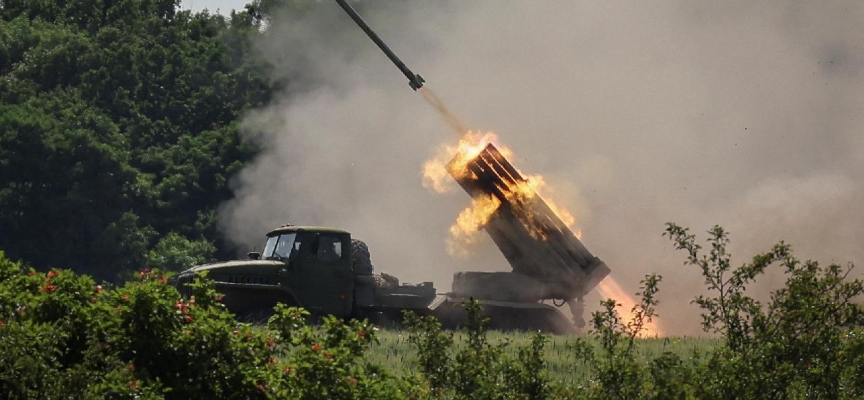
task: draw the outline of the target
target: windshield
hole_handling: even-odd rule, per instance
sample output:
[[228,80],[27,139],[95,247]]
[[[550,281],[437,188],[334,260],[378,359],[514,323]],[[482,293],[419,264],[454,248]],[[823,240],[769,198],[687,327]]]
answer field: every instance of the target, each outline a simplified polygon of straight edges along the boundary
[[267,238],[267,241],[262,252],[263,257],[266,258],[271,257],[276,245],[278,238],[278,236],[271,236]]
[[263,251],[263,256],[266,258],[275,258],[286,259],[292,256],[292,250],[297,250],[299,243],[295,246],[296,233],[290,233],[277,236],[273,236],[269,237]]

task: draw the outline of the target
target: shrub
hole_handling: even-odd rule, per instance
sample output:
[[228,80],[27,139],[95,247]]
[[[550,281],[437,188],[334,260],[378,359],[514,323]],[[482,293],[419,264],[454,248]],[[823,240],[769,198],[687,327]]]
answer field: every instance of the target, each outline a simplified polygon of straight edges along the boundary
[[220,304],[212,280],[195,279],[192,297],[184,298],[167,282],[169,277],[155,270],[141,270],[137,280],[120,287],[96,284],[91,278],[56,269],[43,273],[7,260],[0,251],[0,349],[0,391],[10,399],[53,398],[174,398],[179,399],[270,398],[343,399],[416,397],[423,393],[423,386],[414,381],[395,378],[382,368],[363,362],[363,354],[375,339],[373,327],[364,322],[345,323],[332,317],[325,318],[322,328],[314,329],[306,325],[303,310],[281,306],[270,322],[270,328],[240,323]]
[[[824,268],[814,261],[802,262],[793,257],[791,247],[782,242],[774,246],[771,251],[755,256],[750,262],[733,269],[726,247],[729,241],[726,231],[717,225],[709,231],[709,255],[700,254],[701,249],[688,229],[669,223],[665,233],[678,248],[688,253],[686,264],[696,266],[701,270],[707,287],[713,295],[699,296],[695,301],[703,310],[703,326],[706,331],[720,333],[726,338],[726,348],[714,353],[700,372],[705,377],[698,393],[702,398],[769,399],[802,398],[817,399],[860,398],[863,392],[860,379],[862,352],[861,328],[864,323],[864,307],[859,303],[864,289],[861,280],[847,278],[853,266],[843,267],[833,264]],[[764,305],[746,294],[746,287],[769,268],[779,266],[787,276],[785,286],[772,293],[768,304]]]
[[453,333],[441,331],[441,324],[432,317],[419,317],[407,312],[405,325],[409,333],[408,340],[417,352],[421,374],[431,389],[434,398],[465,399],[549,399],[557,390],[549,381],[542,356],[546,337],[538,333],[533,336],[531,344],[517,350],[517,358],[512,358],[504,350],[510,345],[506,341],[493,344],[488,341],[486,327],[488,320],[482,316],[480,303],[472,299],[465,303],[467,318],[463,332],[465,336],[464,347],[454,346]]
[[641,291],[636,295],[641,297],[641,301],[630,310],[633,317],[628,321],[623,320],[617,310],[620,305],[613,298],[601,301],[601,310],[592,313],[592,334],[599,340],[599,349],[594,349],[586,340],[578,340],[575,346],[576,358],[588,361],[593,367],[589,386],[583,396],[592,399],[672,399],[687,398],[691,392],[691,365],[687,365],[676,355],[668,351],[653,359],[645,359],[636,355],[636,342],[644,330],[645,326],[657,316],[656,309],[658,302],[655,298],[661,277],[657,275],[648,275],[642,282]]
[[377,342],[374,326],[366,321],[353,321],[348,323],[331,316],[324,317],[320,331],[306,325],[308,311],[279,304],[275,309],[276,313],[269,319],[268,324],[279,340],[283,362],[276,362],[280,376],[270,376],[273,398],[332,399],[396,399],[415,398],[424,390],[413,381],[396,378],[383,368],[364,362],[364,356],[371,343]]

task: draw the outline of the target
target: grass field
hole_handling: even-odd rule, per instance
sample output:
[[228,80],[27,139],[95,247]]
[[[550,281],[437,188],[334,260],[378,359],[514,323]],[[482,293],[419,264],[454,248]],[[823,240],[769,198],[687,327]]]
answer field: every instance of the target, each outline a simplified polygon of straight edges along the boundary
[[[574,348],[577,338],[583,337],[588,343],[598,347],[594,336],[549,336],[545,351],[545,358],[551,379],[570,386],[584,382],[590,371],[591,366],[575,356]],[[417,370],[416,357],[408,341],[408,333],[396,330],[383,330],[379,332],[380,343],[373,345],[369,354],[369,361],[384,366],[391,371],[398,374],[414,374]],[[692,357],[695,352],[706,353],[722,343],[722,339],[690,337],[671,337],[667,338],[637,339],[637,355],[649,360],[667,351],[674,353],[684,359]],[[507,353],[515,358],[518,349],[531,343],[531,333],[490,331],[488,335],[490,344],[507,343]],[[464,334],[456,333],[455,337],[457,346],[462,342]]]

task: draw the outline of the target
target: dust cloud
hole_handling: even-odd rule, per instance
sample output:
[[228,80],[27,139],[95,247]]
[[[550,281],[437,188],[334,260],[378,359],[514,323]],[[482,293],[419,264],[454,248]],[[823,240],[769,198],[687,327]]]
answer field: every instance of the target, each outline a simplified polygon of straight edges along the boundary
[[[690,302],[703,288],[697,269],[681,265],[684,259],[661,234],[667,221],[674,221],[699,234],[717,223],[731,231],[733,262],[738,265],[782,239],[792,244],[799,258],[844,264],[864,260],[864,26],[864,3],[855,1],[607,2],[570,1],[517,2],[453,1],[354,2],[369,24],[471,130],[494,131],[516,154],[510,161],[527,173],[544,175],[553,192],[544,192],[577,216],[585,245],[609,265],[616,280],[632,294],[646,273],[662,273],[659,310],[661,327],[672,334],[700,334],[699,310]],[[453,259],[444,250],[448,229],[470,198],[459,190],[447,195],[433,194],[422,186],[421,167],[441,144],[455,141],[452,131],[337,5],[324,1],[297,12],[273,16],[266,41],[257,44],[274,65],[274,78],[286,80],[285,95],[268,107],[250,113],[243,121],[243,131],[263,151],[233,181],[234,198],[221,209],[222,231],[242,250],[261,245],[264,232],[284,222],[342,227],[369,243],[376,269],[390,272],[409,282],[433,280],[440,291],[449,291],[452,272],[463,270],[508,270],[506,262],[485,235],[472,259]],[[783,278],[778,273],[758,289],[765,290]],[[590,310],[600,297],[594,293],[586,299]]]

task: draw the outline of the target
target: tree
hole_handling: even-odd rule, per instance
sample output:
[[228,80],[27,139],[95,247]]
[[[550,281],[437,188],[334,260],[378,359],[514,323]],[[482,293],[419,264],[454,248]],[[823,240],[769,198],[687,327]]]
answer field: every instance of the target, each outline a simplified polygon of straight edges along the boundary
[[268,65],[256,55],[250,41],[264,34],[257,2],[234,14],[230,20],[218,15],[178,10],[178,0],[69,0],[55,3],[38,0],[11,0],[0,3],[0,164],[0,248],[41,268],[60,266],[94,274],[101,279],[111,279],[121,270],[134,270],[160,258],[151,254],[155,245],[170,251],[177,246],[207,255],[226,253],[212,222],[219,204],[231,196],[226,183],[255,152],[251,146],[241,143],[236,121],[246,109],[268,103],[278,83],[266,78]]

